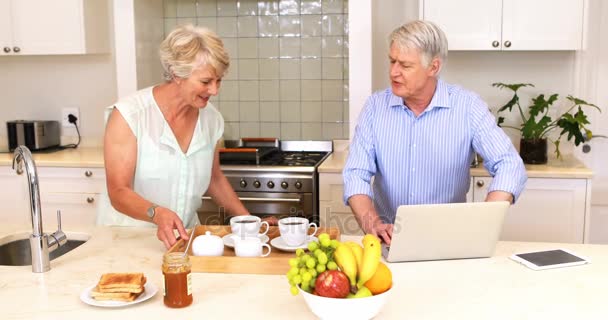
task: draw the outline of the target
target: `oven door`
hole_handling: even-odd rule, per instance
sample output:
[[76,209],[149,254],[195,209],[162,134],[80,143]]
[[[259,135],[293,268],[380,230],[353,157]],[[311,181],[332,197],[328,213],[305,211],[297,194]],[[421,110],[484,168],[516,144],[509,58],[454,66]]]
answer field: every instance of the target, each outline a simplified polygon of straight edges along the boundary
[[[313,209],[314,211],[314,203],[312,193],[270,193],[248,192],[237,192],[238,197],[250,213],[261,218],[273,216],[279,219],[284,217],[297,216],[308,218],[311,222],[319,223],[314,219]],[[230,215],[225,212],[223,207],[218,207],[210,196],[202,196],[202,205],[197,212],[201,224],[206,225],[229,224]]]

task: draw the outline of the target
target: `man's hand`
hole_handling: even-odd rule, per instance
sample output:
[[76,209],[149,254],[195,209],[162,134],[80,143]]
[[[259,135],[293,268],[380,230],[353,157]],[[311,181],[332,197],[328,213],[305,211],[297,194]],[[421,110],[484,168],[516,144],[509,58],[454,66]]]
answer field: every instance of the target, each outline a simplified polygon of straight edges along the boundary
[[498,191],[493,191],[487,194],[485,201],[487,202],[498,201],[507,201],[512,204],[514,199],[512,194],[508,192],[502,191],[500,191],[496,190]]
[[190,240],[181,220],[174,212],[166,208],[162,207],[158,207],[155,209],[156,213],[153,219],[153,223],[157,224],[157,238],[164,243],[167,249],[171,248],[177,241],[175,236],[174,231],[177,228],[180,238],[186,241]]
[[278,224],[278,219],[274,216],[268,216],[261,219],[262,221],[266,221],[270,226],[277,226]]
[[387,224],[382,221],[377,215],[378,214],[370,213],[361,218],[360,224],[364,232],[370,234],[377,236],[380,240],[390,246],[393,230],[393,224]]

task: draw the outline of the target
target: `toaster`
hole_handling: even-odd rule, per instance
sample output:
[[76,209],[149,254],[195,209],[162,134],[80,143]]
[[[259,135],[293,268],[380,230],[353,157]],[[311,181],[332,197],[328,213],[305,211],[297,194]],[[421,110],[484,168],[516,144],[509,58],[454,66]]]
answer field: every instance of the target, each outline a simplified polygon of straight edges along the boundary
[[22,145],[33,151],[61,145],[60,144],[60,127],[58,121],[37,121],[17,120],[15,121],[7,121],[8,146],[10,151],[12,151],[19,146]]

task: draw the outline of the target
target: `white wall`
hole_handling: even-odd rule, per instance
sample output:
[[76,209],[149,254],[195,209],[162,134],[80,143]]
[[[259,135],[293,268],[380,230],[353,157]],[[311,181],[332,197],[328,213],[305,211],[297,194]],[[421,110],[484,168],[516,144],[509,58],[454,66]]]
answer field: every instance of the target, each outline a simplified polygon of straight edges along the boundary
[[[81,145],[101,145],[101,138],[103,131],[103,108],[116,100],[116,82],[113,55],[109,54],[99,54],[97,55],[43,56],[22,56],[0,57],[0,94],[2,105],[0,109],[0,146],[6,146],[6,121],[21,119],[48,120],[61,120],[61,107],[78,107],[80,112],[80,131],[83,138]],[[62,128],[64,136],[72,136],[68,139],[63,139],[62,143],[73,142],[76,132],[71,128]]]

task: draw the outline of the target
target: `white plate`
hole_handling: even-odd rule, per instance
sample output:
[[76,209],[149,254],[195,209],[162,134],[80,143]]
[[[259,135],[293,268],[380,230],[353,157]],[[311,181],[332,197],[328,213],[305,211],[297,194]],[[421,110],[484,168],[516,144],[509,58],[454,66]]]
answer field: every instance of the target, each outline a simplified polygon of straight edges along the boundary
[[145,290],[142,294],[133,301],[127,302],[123,301],[101,300],[99,301],[92,298],[90,292],[95,288],[97,284],[95,284],[87,288],[81,293],[80,298],[84,303],[94,306],[103,307],[122,307],[130,305],[139,303],[149,299],[155,295],[158,291],[158,289],[155,285],[147,282],[144,286]]
[[290,246],[285,243],[284,239],[280,236],[271,240],[270,244],[274,247],[280,250],[290,252],[294,252],[299,248],[303,249],[307,249],[308,247],[308,243],[312,241],[317,241],[318,239],[314,236],[308,236],[307,240],[301,245],[299,246]]
[[[222,238],[223,241],[225,246],[232,248],[234,248],[234,241],[232,238],[233,234],[232,233],[224,236]],[[262,243],[266,243],[269,241],[269,237],[266,235],[258,235],[258,236],[262,242]]]

